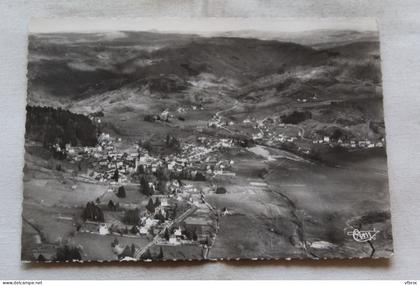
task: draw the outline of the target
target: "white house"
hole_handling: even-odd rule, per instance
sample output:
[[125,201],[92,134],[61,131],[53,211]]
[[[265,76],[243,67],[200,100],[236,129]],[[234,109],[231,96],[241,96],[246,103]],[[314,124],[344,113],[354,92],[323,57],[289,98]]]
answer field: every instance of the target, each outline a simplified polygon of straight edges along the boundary
[[175,236],[171,236],[169,239],[169,243],[172,244],[177,244],[178,242],[176,237]]
[[178,237],[182,236],[182,232],[180,228],[178,228],[174,231],[174,235],[177,237]]
[[101,223],[99,226],[99,234],[101,235],[105,235],[109,234],[109,230],[107,225],[105,223]]

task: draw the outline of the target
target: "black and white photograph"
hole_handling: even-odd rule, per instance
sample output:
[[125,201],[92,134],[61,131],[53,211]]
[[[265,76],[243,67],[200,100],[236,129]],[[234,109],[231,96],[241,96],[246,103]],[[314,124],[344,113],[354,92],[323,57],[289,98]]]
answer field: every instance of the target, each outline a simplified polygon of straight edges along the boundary
[[246,22],[230,19],[74,19],[33,19],[29,25],[25,149],[23,176],[23,196],[21,260],[25,262],[108,261],[251,260],[389,258],[394,254],[389,196],[379,34],[376,21],[370,18],[358,19],[250,19]]

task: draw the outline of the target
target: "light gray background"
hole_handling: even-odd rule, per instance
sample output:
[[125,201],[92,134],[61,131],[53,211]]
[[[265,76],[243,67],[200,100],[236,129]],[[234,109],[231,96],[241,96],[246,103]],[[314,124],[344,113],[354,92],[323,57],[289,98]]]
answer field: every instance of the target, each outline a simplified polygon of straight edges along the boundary
[[[301,1],[297,0],[259,1],[246,0],[228,1],[192,1],[182,0],[160,1],[122,1],[109,0],[41,1],[1,0],[0,5],[0,178],[0,279],[143,279],[147,278],[154,279],[203,279],[333,279],[410,279],[420,278],[420,193],[420,150],[419,146],[420,136],[420,1],[387,1],[337,0]],[[390,262],[357,260],[341,261],[222,262],[196,263],[189,262],[179,263],[172,262],[153,264],[98,264],[39,266],[21,265],[20,260],[20,249],[23,151],[25,114],[27,23],[30,17],[59,17],[63,16],[94,17],[150,17],[157,16],[190,17],[359,17],[371,16],[377,17],[379,21],[383,64],[384,100],[390,183],[395,254]]]

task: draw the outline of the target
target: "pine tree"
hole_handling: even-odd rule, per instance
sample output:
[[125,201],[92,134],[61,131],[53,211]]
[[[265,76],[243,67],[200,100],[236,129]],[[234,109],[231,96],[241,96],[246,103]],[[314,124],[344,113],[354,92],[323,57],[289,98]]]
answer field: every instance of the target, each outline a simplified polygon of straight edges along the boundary
[[113,201],[111,200],[109,200],[108,207],[111,211],[115,211],[115,205]]
[[128,256],[128,257],[132,257],[132,249],[131,247],[127,245],[124,249],[122,253],[118,256],[120,259],[124,258]]
[[143,175],[140,180],[140,189],[142,193],[148,196],[154,195],[153,194],[153,190],[149,185],[149,183],[145,176],[146,175]]
[[81,260],[81,254],[78,248],[74,247],[71,247],[67,245],[65,245],[57,248],[56,256],[55,260],[58,261],[66,261],[77,260]]
[[126,192],[124,186],[120,186],[118,189],[118,191],[116,195],[120,198],[125,198],[126,196]]
[[157,190],[158,190],[160,194],[166,194],[167,190],[167,184],[166,182],[168,181],[160,180],[159,179],[157,186]]
[[166,138],[166,145],[169,146],[171,141],[171,135],[170,137],[169,133],[167,133]]
[[134,256],[136,249],[134,244],[132,242],[131,249],[131,257],[135,257]]
[[132,235],[133,233],[134,235],[138,233],[139,232],[137,226],[134,225],[131,229],[130,231]]
[[82,214],[82,217],[84,221],[89,220],[101,222],[104,222],[104,215],[101,209],[96,205],[92,202],[88,202]]
[[147,204],[146,208],[150,213],[154,213],[155,209],[154,202],[153,204],[153,199],[151,198],[149,198],[148,205]]
[[164,237],[168,242],[170,238],[170,234],[168,228],[166,228],[164,232]]
[[119,179],[119,174],[118,169],[115,169],[114,175],[113,175],[112,179],[114,179],[117,183]]
[[161,205],[160,199],[157,197],[155,201],[154,206],[155,208]]
[[146,260],[150,260],[152,259],[152,255],[151,254],[150,249],[147,249],[143,254],[141,257],[141,259]]
[[158,260],[163,259],[164,255],[163,254],[163,250],[161,246],[159,252],[159,253],[156,257],[156,259],[160,259]]
[[137,208],[135,209],[130,209],[126,211],[123,218],[123,222],[130,225],[134,225],[135,226],[139,224],[140,220],[139,213],[139,209]]

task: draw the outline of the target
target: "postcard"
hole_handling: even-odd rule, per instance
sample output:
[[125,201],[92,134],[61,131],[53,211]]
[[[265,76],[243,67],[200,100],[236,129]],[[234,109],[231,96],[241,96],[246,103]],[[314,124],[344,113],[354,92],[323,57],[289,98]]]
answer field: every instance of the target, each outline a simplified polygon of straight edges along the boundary
[[33,19],[29,26],[23,211],[22,216],[22,262],[193,260],[369,258],[390,258],[393,253],[382,88],[379,36],[375,19],[328,19],[218,18],[60,19]]

